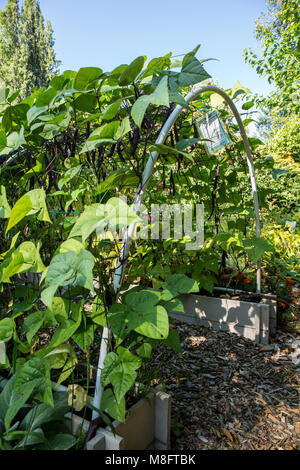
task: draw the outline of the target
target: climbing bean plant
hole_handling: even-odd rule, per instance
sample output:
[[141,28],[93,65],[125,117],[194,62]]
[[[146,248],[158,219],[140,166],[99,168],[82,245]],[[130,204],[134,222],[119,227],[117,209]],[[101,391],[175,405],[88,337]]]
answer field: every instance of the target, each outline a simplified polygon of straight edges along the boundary
[[[108,243],[102,236],[113,220],[116,227],[123,228],[139,219],[125,202],[120,202],[120,194],[132,198],[150,152],[162,125],[176,104],[186,106],[183,96],[189,87],[210,77],[196,57],[197,48],[185,56],[181,63],[172,63],[171,53],[147,62],[145,57],[139,57],[128,65],[122,65],[108,73],[96,67],[81,68],[78,72],[67,71],[52,80],[48,88],[35,90],[31,96],[16,104],[17,94],[5,89],[0,89],[0,251],[0,340],[1,344],[0,367],[5,375],[17,374],[14,388],[17,398],[8,408],[4,421],[4,432],[8,433],[21,408],[34,397],[53,407],[52,379],[57,386],[69,379],[79,359],[74,348],[79,348],[89,361],[90,346],[95,343],[107,323],[113,331],[101,380],[105,389],[101,406],[112,418],[125,419],[125,396],[134,385],[143,360],[150,357],[152,348],[161,340],[178,350],[178,335],[169,332],[168,310],[181,307],[176,298],[180,293],[197,291],[197,283],[183,275],[167,277],[161,293],[138,288],[116,299],[111,284],[120,249],[120,240],[116,237]],[[192,157],[177,146],[174,153],[191,161]],[[48,340],[43,345],[42,336],[46,331]],[[184,148],[190,145],[190,141],[184,141]]]
[[[228,268],[233,276],[227,276],[228,287],[237,287],[234,276],[242,271],[251,271],[251,282],[243,286],[252,291],[256,289],[255,280],[256,263],[264,253],[272,251],[272,246],[264,239],[257,239],[255,235],[253,201],[249,184],[247,163],[243,155],[244,146],[230,110],[219,96],[210,92],[191,103],[189,113],[178,120],[167,139],[168,146],[180,148],[188,141],[191,145],[187,151],[192,159],[175,158],[169,148],[161,149],[160,163],[150,183],[150,189],[146,197],[148,203],[166,204],[171,202],[175,204],[203,203],[205,216],[204,246],[199,250],[185,250],[187,240],[178,240],[174,239],[145,241],[137,245],[129,269],[129,276],[132,281],[138,276],[146,282],[158,287],[165,277],[171,273],[184,273],[196,280],[203,292],[213,294],[214,286],[220,283],[220,271]],[[232,142],[216,155],[208,155],[204,147],[200,145],[196,120],[213,107],[216,107]],[[257,177],[263,176],[265,184],[259,185],[259,200],[261,212],[269,213],[269,202],[266,197],[270,194],[270,186],[282,173],[274,167],[274,160],[270,157],[263,157],[259,150],[262,143],[257,137],[248,137],[254,160]],[[255,104],[249,97],[249,91],[238,82],[226,93],[236,100],[243,99],[241,114],[245,128],[254,121],[251,109]]]
[[[209,93],[187,106],[184,97],[192,85],[211,78],[196,55],[198,46],[180,61],[172,61],[172,53],[146,62],[144,55],[107,73],[96,67],[81,68],[78,72],[67,71],[53,79],[47,89],[35,90],[31,96],[16,104],[17,94],[5,89],[0,90],[0,347],[0,368],[5,375],[16,374],[15,389],[18,398],[10,405],[4,420],[4,432],[8,433],[19,411],[33,396],[53,407],[52,380],[58,385],[71,381],[81,353],[89,365],[92,347],[98,344],[103,328],[108,325],[112,333],[101,379],[104,390],[100,411],[124,422],[126,411],[126,397],[138,379],[143,362],[151,356],[152,349],[162,342],[180,351],[178,334],[169,328],[168,311],[183,309],[177,295],[199,291],[199,285],[212,292],[219,261],[223,261],[231,249],[239,256],[249,256],[254,262],[272,247],[263,240],[258,240],[244,229],[248,219],[252,220],[251,201],[246,182],[243,148],[229,110],[221,106],[220,111],[234,146],[217,156],[207,156],[201,146],[195,119],[208,106],[216,106],[215,97]],[[187,258],[186,269],[177,269],[178,259],[168,252],[172,242],[157,247],[153,241],[139,241],[130,254],[126,281],[130,282],[141,276],[140,285],[116,297],[112,287],[113,274],[119,258],[121,242],[117,235],[107,240],[105,234],[112,224],[122,229],[140,220],[130,207],[151,151],[158,148],[160,156],[144,202],[203,202],[208,221],[206,225],[206,241],[202,250],[182,254]],[[164,123],[178,103],[185,110],[168,136],[164,146],[155,146],[155,142]],[[248,92],[238,83],[230,92],[233,99]],[[155,281],[159,291],[148,290],[148,280]],[[254,151],[258,144],[255,139],[250,142]],[[251,102],[245,102],[245,111],[251,108]],[[120,196],[127,196],[127,202],[120,200]],[[266,164],[257,159],[257,166]],[[240,182],[240,188],[235,189],[236,182]],[[247,114],[245,125],[250,122]]]

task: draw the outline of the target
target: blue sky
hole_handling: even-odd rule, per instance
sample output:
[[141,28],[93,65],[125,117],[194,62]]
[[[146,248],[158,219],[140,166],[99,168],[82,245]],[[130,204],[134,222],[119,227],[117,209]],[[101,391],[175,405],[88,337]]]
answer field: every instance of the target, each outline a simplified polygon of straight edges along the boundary
[[[214,57],[220,60],[216,62],[208,62],[205,67],[223,88],[230,88],[237,79],[253,92],[266,93],[270,88],[267,81],[258,77],[254,69],[245,64],[242,54],[243,49],[250,46],[259,51],[259,46],[254,37],[254,28],[255,20],[266,8],[265,0],[190,0],[185,2],[177,0],[153,0],[149,1],[137,0],[40,0],[43,15],[51,21],[55,33],[57,58],[62,61],[61,70],[70,69],[76,70],[83,66],[99,66],[107,72],[122,63],[128,63],[139,55],[145,55],[150,59],[172,51],[174,55],[188,52],[200,43],[201,47],[197,55],[198,58]],[[0,5],[6,3],[0,0]]]
[[[243,49],[250,46],[255,50],[260,51],[259,45],[254,37],[255,20],[266,10],[266,0],[191,0],[187,1],[171,0],[104,0],[40,0],[42,11],[45,18],[50,19],[53,27],[56,42],[55,47],[57,58],[62,61],[61,71],[68,69],[76,70],[84,66],[97,66],[108,72],[122,63],[129,63],[138,55],[145,55],[150,59],[172,51],[174,55],[186,53],[200,43],[201,47],[197,55],[198,59],[212,57],[220,60],[208,62],[205,67],[222,88],[230,88],[237,79],[252,91],[266,94],[270,89],[268,82],[260,78],[252,68],[245,63],[242,55]],[[0,9],[5,6],[7,0],[0,0]]]

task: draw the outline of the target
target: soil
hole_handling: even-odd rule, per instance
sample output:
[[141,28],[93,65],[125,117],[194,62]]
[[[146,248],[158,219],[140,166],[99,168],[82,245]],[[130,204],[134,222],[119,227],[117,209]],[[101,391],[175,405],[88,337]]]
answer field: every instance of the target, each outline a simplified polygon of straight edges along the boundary
[[192,326],[177,321],[171,326],[179,331],[181,342],[182,354],[178,355],[165,346],[160,346],[154,353],[147,368],[159,368],[161,375],[159,381],[165,382],[167,392],[172,396],[172,450],[194,450],[198,449],[223,450],[227,449],[238,450],[285,450],[300,449],[300,410],[299,405],[300,369],[292,355],[294,342],[299,336],[282,330],[278,331],[271,344],[261,347],[235,334],[208,329],[197,325]]

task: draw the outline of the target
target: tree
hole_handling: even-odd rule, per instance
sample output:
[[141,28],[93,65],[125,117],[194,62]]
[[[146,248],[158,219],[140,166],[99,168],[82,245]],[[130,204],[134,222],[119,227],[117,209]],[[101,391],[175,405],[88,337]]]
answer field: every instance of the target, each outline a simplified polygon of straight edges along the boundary
[[19,0],[8,0],[5,9],[0,11],[0,74],[3,84],[11,89],[20,91],[20,98],[28,96],[34,87],[47,87],[50,81],[57,72],[59,64],[55,57],[54,46],[53,31],[49,20],[45,25],[38,0],[24,0],[22,8],[20,8]]
[[261,112],[256,119],[256,127],[259,133],[259,134],[264,141],[267,141],[270,137],[272,129],[273,122],[271,117],[269,108],[265,107],[266,106],[261,106],[260,109]]
[[255,31],[256,38],[262,43],[262,58],[249,49],[244,51],[245,58],[246,62],[256,69],[257,73],[263,77],[267,77],[270,84],[275,84],[275,91],[270,94],[267,98],[258,97],[258,103],[268,107],[272,111],[282,116],[288,116],[295,113],[299,113],[299,100],[297,96],[300,86],[300,70],[299,66],[300,56],[300,39],[299,4],[297,0],[268,0],[268,9],[267,14],[262,16],[257,20]]
[[20,19],[19,0],[8,0],[5,10],[0,10],[0,75],[1,85],[5,85],[15,90],[18,88],[18,82],[17,78],[18,72],[19,47],[20,25]]

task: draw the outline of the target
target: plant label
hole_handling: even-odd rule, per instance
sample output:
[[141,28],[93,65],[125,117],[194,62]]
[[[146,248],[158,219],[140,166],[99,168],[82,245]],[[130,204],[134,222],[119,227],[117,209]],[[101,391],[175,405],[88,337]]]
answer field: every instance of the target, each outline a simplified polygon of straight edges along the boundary
[[230,139],[225,131],[221,121],[216,110],[215,110],[208,113],[197,123],[200,134],[204,140],[206,139],[205,143],[206,149],[209,154],[213,154],[214,153],[221,148],[231,143]]

